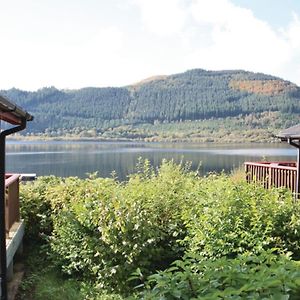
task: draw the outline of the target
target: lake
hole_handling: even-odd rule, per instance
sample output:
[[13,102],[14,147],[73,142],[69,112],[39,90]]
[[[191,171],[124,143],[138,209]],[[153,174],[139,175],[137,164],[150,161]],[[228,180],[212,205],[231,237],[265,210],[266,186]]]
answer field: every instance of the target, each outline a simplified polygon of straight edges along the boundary
[[71,142],[55,141],[35,142],[12,141],[8,140],[6,147],[6,171],[18,173],[35,173],[38,175],[53,175],[65,177],[70,176],[77,176],[83,178],[87,176],[86,174],[98,171],[99,176],[106,177],[110,177],[113,170],[117,172],[117,177],[121,180],[126,180],[128,174],[133,173],[136,169],[136,164],[139,157],[149,159],[154,166],[159,165],[164,158],[169,160],[173,158],[175,162],[186,161],[192,162],[192,168],[196,170],[201,162],[200,173],[203,175],[213,171],[220,172],[223,170],[228,173],[234,169],[243,166],[244,161],[277,160],[296,160],[296,150],[292,147],[284,143],[272,144],[229,144],[225,145],[213,144],[206,144],[178,143],[174,144],[160,143],[116,142]]

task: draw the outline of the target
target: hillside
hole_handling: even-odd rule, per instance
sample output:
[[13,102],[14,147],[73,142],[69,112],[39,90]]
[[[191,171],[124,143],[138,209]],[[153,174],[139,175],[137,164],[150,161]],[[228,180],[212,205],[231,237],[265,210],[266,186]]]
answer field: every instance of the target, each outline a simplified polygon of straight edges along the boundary
[[294,84],[273,76],[239,70],[223,71],[206,71],[199,68],[182,73],[166,76],[155,76],[129,86],[121,87],[94,88],[90,87],[77,90],[59,90],[53,87],[41,89],[35,92],[29,92],[13,89],[1,92],[34,115],[36,120],[27,129],[27,134],[50,136],[72,136],[108,138],[122,138],[152,140],[163,140],[224,141],[249,139],[256,130],[255,139],[268,140],[272,133],[277,129],[289,126],[299,122],[300,102],[300,88]]

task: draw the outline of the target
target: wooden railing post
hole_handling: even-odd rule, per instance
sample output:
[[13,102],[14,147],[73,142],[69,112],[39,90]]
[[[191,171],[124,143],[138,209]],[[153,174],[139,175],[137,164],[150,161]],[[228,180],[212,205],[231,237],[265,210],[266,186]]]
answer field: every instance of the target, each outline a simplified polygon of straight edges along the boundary
[[20,175],[16,174],[9,176],[5,181],[5,186],[6,190],[5,197],[5,224],[6,234],[7,234],[14,223],[20,221],[20,215],[19,194],[19,179]]
[[247,164],[245,164],[245,168],[246,180],[248,183],[250,182],[249,177],[249,169]]
[[268,168],[268,175],[269,173],[268,180],[268,188],[271,188],[272,186],[272,179],[273,175],[272,172],[271,163]]

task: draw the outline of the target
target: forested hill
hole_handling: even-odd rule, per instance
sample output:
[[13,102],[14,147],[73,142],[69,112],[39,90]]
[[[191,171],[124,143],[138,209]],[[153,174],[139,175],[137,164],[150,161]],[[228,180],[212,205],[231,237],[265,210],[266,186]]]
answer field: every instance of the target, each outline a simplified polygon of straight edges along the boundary
[[85,88],[78,90],[59,90],[53,87],[41,89],[35,92],[30,92],[12,89],[1,92],[35,116],[35,120],[28,128],[27,133],[44,134],[52,136],[65,135],[72,135],[119,138],[163,139],[162,131],[167,138],[176,140],[190,136],[201,139],[201,132],[214,130],[213,125],[224,124],[223,119],[231,124],[236,123],[246,124],[248,129],[270,129],[289,126],[299,121],[298,116],[300,109],[300,88],[296,85],[273,76],[239,70],[227,71],[207,71],[200,69],[195,69],[180,74],[153,77],[130,86],[117,88],[113,87],[101,88]]

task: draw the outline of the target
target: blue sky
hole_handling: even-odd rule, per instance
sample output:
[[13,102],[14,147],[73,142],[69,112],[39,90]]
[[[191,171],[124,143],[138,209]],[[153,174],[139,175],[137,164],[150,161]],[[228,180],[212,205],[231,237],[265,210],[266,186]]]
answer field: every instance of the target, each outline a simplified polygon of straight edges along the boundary
[[245,8],[251,9],[255,17],[256,17],[269,23],[271,26],[280,28],[288,25],[291,19],[292,12],[300,14],[300,1],[296,0],[233,0],[232,2],[235,4]]
[[87,86],[123,86],[139,81],[150,76],[177,73],[194,68],[202,68],[211,70],[242,69],[275,75],[300,85],[300,0],[136,0],[13,0],[1,1],[0,20],[0,67],[0,90],[14,87],[27,90],[34,90],[47,86],[55,86],[61,89],[75,89]]

